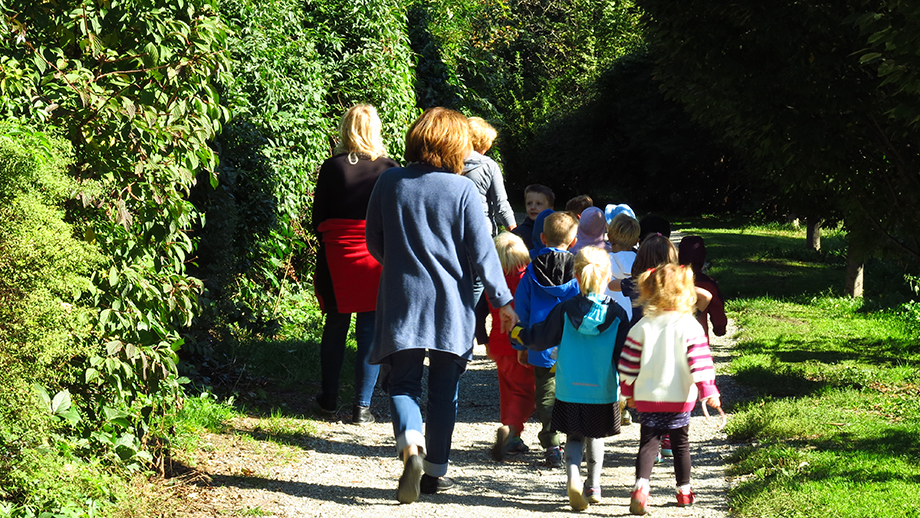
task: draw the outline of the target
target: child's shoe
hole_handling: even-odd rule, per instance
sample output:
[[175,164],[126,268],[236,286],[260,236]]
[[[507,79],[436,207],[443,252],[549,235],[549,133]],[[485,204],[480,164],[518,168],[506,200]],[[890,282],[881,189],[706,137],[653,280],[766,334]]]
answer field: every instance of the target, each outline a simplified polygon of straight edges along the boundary
[[591,488],[585,487],[583,491],[584,496],[586,501],[590,504],[597,504],[601,502],[601,488]]
[[511,431],[509,426],[502,426],[497,429],[495,442],[490,453],[494,461],[499,461],[503,460],[505,453],[505,449],[509,440],[509,438]]
[[562,467],[563,463],[563,454],[561,446],[553,446],[545,449],[545,459],[546,463],[549,467],[556,468]]
[[630,506],[629,509],[631,514],[636,515],[643,515],[648,514],[648,493],[643,492],[642,489],[636,489],[631,494]]
[[521,438],[516,436],[509,438],[505,445],[504,450],[504,456],[510,456],[528,453],[530,448],[525,444]]
[[660,443],[661,447],[661,454],[665,457],[673,457],[673,453],[672,449],[669,435],[664,435],[662,438]]
[[679,507],[692,506],[695,502],[695,494],[691,491],[688,493],[684,493],[678,490],[677,495],[677,504]]
[[624,407],[621,413],[621,425],[627,426],[632,424],[632,417],[628,409]]
[[581,511],[588,508],[589,504],[582,493],[582,489],[578,487],[570,482],[567,487],[567,491],[571,508],[576,511]]

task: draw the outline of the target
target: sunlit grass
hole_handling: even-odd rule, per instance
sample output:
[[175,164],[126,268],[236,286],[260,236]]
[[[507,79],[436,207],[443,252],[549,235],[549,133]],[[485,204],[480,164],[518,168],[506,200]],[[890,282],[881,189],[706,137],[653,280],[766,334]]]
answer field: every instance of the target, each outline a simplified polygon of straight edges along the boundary
[[920,408],[920,343],[915,306],[904,303],[911,297],[902,268],[873,259],[866,267],[866,299],[844,298],[845,233],[824,229],[821,252],[804,249],[805,230],[785,225],[751,225],[740,228],[708,228],[705,220],[682,226],[680,231],[705,237],[712,276],[719,281],[730,316],[739,327],[736,355],[729,368],[735,379],[754,390],[757,398],[737,406],[727,429],[732,440],[747,443],[733,456],[731,470],[736,482],[730,493],[733,514],[744,517],[809,517],[920,516]]

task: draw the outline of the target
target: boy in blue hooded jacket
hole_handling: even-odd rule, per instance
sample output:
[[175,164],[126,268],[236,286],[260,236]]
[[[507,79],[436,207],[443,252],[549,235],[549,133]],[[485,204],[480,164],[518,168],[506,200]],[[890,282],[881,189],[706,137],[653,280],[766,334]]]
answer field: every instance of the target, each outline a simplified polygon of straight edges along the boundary
[[[574,275],[574,256],[566,250],[576,243],[577,220],[570,212],[555,212],[544,216],[540,238],[544,245],[528,266],[515,294],[515,309],[519,316],[521,325],[531,326],[542,321],[556,305],[579,294],[579,287]],[[517,345],[519,363],[534,367],[536,415],[543,426],[537,437],[545,451],[547,464],[553,467],[562,467],[561,434],[552,430],[551,424],[555,393],[555,348],[539,351],[527,351],[525,346]]]

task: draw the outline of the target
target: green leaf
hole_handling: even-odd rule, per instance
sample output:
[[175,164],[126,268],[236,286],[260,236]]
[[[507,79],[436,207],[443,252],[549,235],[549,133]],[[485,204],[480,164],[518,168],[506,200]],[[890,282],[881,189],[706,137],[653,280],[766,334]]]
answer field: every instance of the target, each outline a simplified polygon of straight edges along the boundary
[[55,414],[68,410],[71,406],[71,397],[69,391],[65,390],[58,392],[54,397],[51,403],[50,408],[52,413]]

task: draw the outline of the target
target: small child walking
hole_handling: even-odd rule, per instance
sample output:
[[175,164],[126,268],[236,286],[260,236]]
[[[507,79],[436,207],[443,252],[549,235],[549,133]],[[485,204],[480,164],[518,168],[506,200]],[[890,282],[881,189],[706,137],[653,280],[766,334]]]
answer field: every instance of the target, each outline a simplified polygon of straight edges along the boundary
[[629,332],[619,362],[621,392],[629,407],[637,409],[640,426],[640,444],[636,464],[636,482],[631,495],[630,512],[635,515],[648,514],[649,482],[662,437],[669,434],[674,460],[678,506],[692,505],[696,499],[690,484],[691,465],[688,432],[691,412],[698,400],[716,409],[720,408],[719,393],[715,385],[715,372],[708,342],[701,326],[694,316],[696,301],[692,269],[670,263],[647,271],[638,276],[639,300],[644,305],[644,316]]
[[[533,350],[545,350],[558,345],[556,368],[556,400],[552,412],[552,429],[566,434],[565,461],[567,476],[567,492],[572,510],[585,510],[590,503],[599,503],[601,499],[600,479],[604,454],[604,437],[620,434],[620,415],[617,386],[617,366],[628,328],[628,319],[622,307],[603,294],[610,277],[610,263],[605,250],[593,246],[581,250],[574,258],[574,271],[581,294],[556,305],[543,321],[528,327],[518,325],[512,330],[511,339]],[[588,477],[582,485],[580,468],[584,450],[586,456]]]
[[[514,296],[515,309],[522,325],[533,325],[544,320],[551,310],[560,303],[578,295],[579,289],[574,273],[574,255],[567,250],[576,243],[577,219],[568,212],[551,212],[548,208],[538,216],[536,225],[543,224],[539,239],[543,247],[535,253],[531,252],[532,261],[527,267]],[[555,350],[529,351],[521,344],[514,347],[519,351],[518,360],[522,365],[531,366],[534,371],[536,416],[542,427],[538,437],[543,448],[546,462],[549,467],[562,467],[563,461],[560,433],[552,429],[551,423],[555,394],[555,369],[556,357]]]
[[[525,453],[530,450],[520,437],[525,423],[535,411],[535,384],[533,367],[519,364],[517,351],[512,347],[508,334],[500,331],[498,308],[490,308],[492,319],[492,326],[487,347],[488,356],[495,362],[498,376],[500,400],[500,421],[503,425],[498,428],[491,453],[493,460],[500,461],[506,456]],[[494,239],[495,245],[508,287],[514,293],[530,262],[529,250],[519,236],[506,231],[498,234]]]

